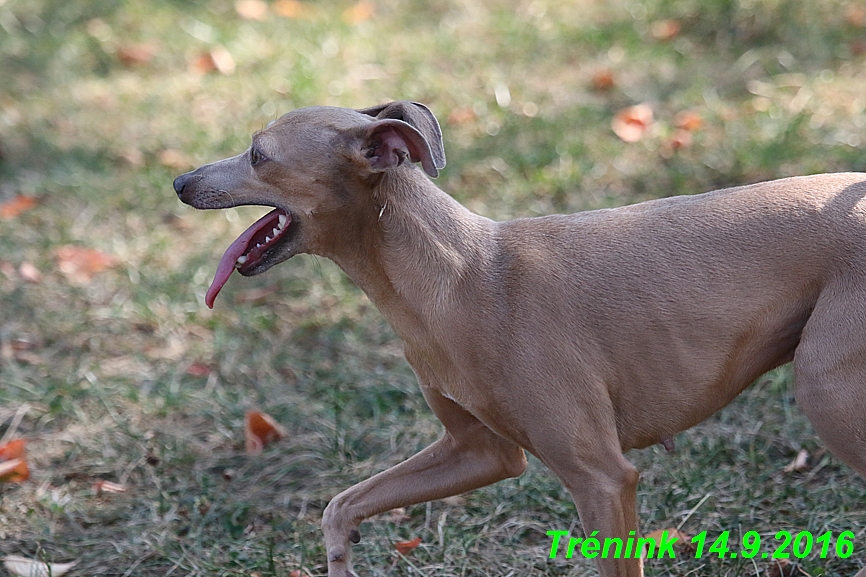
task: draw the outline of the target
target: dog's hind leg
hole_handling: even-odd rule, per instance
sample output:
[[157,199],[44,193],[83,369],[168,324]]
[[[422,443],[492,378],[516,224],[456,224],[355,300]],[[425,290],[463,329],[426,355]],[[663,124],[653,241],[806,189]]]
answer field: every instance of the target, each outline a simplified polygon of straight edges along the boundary
[[797,402],[808,417],[819,436],[832,453],[866,478],[866,279],[839,279],[823,290],[805,327],[794,358],[796,396]]
[[[835,283],[823,291],[804,330],[794,358],[796,394],[797,402],[808,417],[819,436],[830,451],[866,479],[866,279],[857,278]],[[857,573],[855,577],[866,577],[866,566]]]

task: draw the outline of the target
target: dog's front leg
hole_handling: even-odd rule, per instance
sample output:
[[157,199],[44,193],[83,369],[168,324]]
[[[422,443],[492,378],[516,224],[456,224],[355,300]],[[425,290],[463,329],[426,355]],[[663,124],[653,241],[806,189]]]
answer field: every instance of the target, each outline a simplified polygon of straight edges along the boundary
[[363,520],[373,515],[399,507],[443,498],[488,485],[502,479],[520,475],[526,467],[526,458],[522,449],[494,433],[468,412],[434,390],[422,387],[428,403],[445,426],[446,431],[443,437],[411,458],[352,487],[334,497],[323,513],[322,524],[327,552],[329,577],[348,577],[353,575],[350,553],[350,541],[357,543],[360,538],[358,527]]

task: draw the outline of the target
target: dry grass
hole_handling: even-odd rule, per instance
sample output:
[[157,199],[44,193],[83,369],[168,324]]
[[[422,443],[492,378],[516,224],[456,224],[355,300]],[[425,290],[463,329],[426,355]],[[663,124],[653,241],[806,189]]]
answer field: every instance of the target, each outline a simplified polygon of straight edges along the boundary
[[[440,428],[425,407],[394,335],[363,295],[331,263],[302,256],[256,279],[232,280],[212,312],[201,301],[220,252],[261,210],[195,213],[175,200],[170,180],[189,167],[241,151],[251,133],[285,111],[312,103],[362,107],[387,99],[409,98],[429,103],[443,122],[449,164],[438,184],[472,208],[496,219],[602,207],[794,174],[862,168],[866,113],[862,4],[832,1],[653,0],[648,2],[474,1],[319,3],[271,2],[264,20],[240,18],[234,1],[175,2],[0,0],[0,204],[18,195],[38,196],[40,205],[0,224],[0,433],[27,437],[33,479],[21,485],[0,485],[0,553],[79,561],[74,575],[254,575],[325,574],[318,524],[323,507],[336,492],[412,454],[437,437]],[[854,557],[801,560],[808,574],[849,575],[863,562],[865,483],[825,451],[794,403],[787,371],[768,375],[723,413],[676,439],[676,453],[652,449],[628,455],[643,471],[638,502],[644,531],[681,524],[688,534],[756,531],[854,531],[858,539]],[[385,516],[363,525],[357,563],[365,575],[583,575],[595,572],[587,560],[547,560],[547,529],[578,529],[574,507],[556,479],[534,460],[525,476],[451,500],[413,507],[402,523]],[[253,407],[268,411],[290,431],[287,439],[255,458],[243,454],[243,413]],[[754,575],[769,564],[707,558],[650,562],[650,574]],[[62,272],[56,250],[67,245],[90,247],[117,258],[118,265],[84,280]],[[616,111],[643,101],[652,106],[656,122],[639,142],[626,145],[610,129]],[[697,112],[704,124],[687,147],[670,147],[681,111]],[[206,70],[204,55],[228,51],[235,65],[230,74]],[[392,543],[418,535],[424,543],[405,559],[396,557]],[[803,447],[812,455],[807,470],[785,474],[783,469]],[[92,485],[101,479],[123,484],[126,493],[96,493]],[[682,30],[666,39],[660,24],[671,18]],[[602,88],[594,78],[608,70],[614,85]],[[189,373],[194,362],[211,369],[205,377]],[[22,273],[22,263],[39,270],[38,280]]]

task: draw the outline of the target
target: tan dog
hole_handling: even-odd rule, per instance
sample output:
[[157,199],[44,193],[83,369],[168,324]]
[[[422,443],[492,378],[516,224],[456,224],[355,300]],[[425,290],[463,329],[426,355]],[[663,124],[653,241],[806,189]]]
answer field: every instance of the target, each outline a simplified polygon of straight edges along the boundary
[[[434,177],[445,162],[441,133],[432,112],[419,103],[397,102],[360,111],[322,107],[294,110],[254,136],[249,151],[180,176],[173,183],[181,201],[204,210],[251,204],[277,207],[228,247],[206,298],[209,306],[234,269],[253,276],[301,252],[330,257],[365,291],[401,337],[425,399],[446,429],[443,437],[417,455],[337,495],[323,513],[329,577],[351,576],[350,547],[364,518],[395,508],[458,494],[523,473],[526,449],[536,455],[559,477],[572,494],[585,532],[624,539],[638,528],[635,499],[638,471],[622,456],[624,451],[664,442],[723,408],[762,373],[794,360],[797,400],[830,451],[866,477],[866,174],[836,174],[787,179],[692,196],[663,199],[615,209],[497,223],[473,214],[435,186],[412,162]],[[643,574],[640,559],[598,559],[602,576],[633,577]]]

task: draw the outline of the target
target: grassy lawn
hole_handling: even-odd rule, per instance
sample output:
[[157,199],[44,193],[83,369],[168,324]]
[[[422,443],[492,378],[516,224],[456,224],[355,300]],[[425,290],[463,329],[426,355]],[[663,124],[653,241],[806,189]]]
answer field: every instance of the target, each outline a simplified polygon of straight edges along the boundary
[[[182,171],[244,150],[252,133],[286,111],[316,103],[361,108],[395,98],[426,102],[442,121],[448,162],[437,184],[473,210],[497,219],[608,207],[795,174],[866,169],[866,4],[845,0],[668,0],[593,2],[588,0],[270,1],[0,0],[0,208],[21,196],[37,202],[23,211],[0,212],[0,438],[26,438],[32,478],[23,484],[0,484],[0,555],[21,555],[59,562],[79,560],[70,575],[153,576],[182,575],[281,576],[326,574],[319,527],[322,510],[335,493],[415,453],[440,435],[440,427],[422,400],[397,338],[363,294],[329,261],[301,256],[256,278],[230,280],[212,312],[202,300],[223,249],[264,209],[197,212],[177,201],[170,182]],[[770,541],[777,531],[856,533],[853,556],[791,558],[806,575],[851,575],[866,562],[866,483],[826,451],[794,403],[790,372],[784,368],[764,377],[722,413],[676,438],[675,453],[656,447],[627,455],[642,472],[638,503],[643,532],[674,526],[689,535],[730,531],[733,551],[748,530]],[[556,478],[534,459],[524,476],[451,499],[376,518],[364,524],[355,562],[360,575],[523,576],[596,574],[593,562],[581,558],[549,560],[549,529],[580,531],[574,506]],[[681,551],[677,559],[648,562],[648,575],[775,575],[768,560],[694,558]],[[244,452],[243,419],[247,409],[266,410],[290,433],[256,457]],[[654,114],[634,142],[624,142],[611,128],[622,109],[645,102]],[[403,558],[393,543],[418,537],[423,544]],[[810,457],[801,470],[784,470],[803,449]],[[125,492],[97,491],[100,480],[120,484]]]

